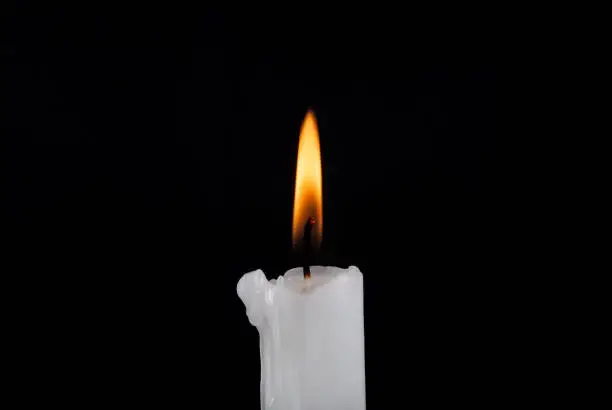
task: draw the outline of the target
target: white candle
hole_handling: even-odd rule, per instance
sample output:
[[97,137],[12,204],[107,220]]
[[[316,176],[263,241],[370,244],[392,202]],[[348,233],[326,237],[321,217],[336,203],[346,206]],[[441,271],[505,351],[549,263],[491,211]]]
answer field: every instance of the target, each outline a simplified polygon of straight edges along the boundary
[[237,293],[246,306],[249,321],[259,330],[261,365],[261,410],[365,410],[364,328],[363,323],[363,278],[359,268],[352,266],[347,269],[333,267],[311,266],[311,279],[304,279],[302,268],[293,269],[277,279],[268,281],[261,269],[245,274],[237,284]]

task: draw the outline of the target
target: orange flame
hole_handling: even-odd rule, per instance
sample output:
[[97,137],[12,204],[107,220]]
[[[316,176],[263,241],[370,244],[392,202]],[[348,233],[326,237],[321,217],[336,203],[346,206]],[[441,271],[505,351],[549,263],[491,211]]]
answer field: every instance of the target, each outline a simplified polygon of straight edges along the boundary
[[315,249],[319,247],[322,239],[323,218],[322,205],[322,173],[320,147],[317,123],[313,111],[309,110],[303,122],[300,134],[296,173],[292,236],[294,247],[298,245],[303,238],[305,225],[310,217],[314,217],[315,222],[312,227],[311,236],[312,245]]

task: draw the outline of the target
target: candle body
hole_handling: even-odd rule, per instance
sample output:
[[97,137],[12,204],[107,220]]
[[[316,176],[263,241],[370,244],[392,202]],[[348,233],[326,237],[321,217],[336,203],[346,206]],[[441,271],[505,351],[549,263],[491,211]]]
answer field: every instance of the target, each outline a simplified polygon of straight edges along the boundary
[[250,322],[257,327],[260,337],[261,375],[261,410],[364,410],[365,406],[364,329],[363,322],[363,276],[357,267],[345,268],[312,266],[310,279],[304,279],[301,267],[291,270],[276,280],[268,281],[261,269],[245,274],[238,283],[238,295],[245,304]]

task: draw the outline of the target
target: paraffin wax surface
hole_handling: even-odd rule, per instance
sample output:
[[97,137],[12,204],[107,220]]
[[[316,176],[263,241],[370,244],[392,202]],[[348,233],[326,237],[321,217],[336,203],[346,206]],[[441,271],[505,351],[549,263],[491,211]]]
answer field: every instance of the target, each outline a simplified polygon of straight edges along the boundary
[[365,410],[364,328],[363,323],[363,278],[359,268],[352,266],[347,269],[332,267],[312,266],[310,279],[304,279],[302,268],[293,269],[277,279],[268,281],[261,269],[245,274],[238,283],[237,290],[246,307],[249,320],[258,329],[260,336],[261,372],[261,410]]

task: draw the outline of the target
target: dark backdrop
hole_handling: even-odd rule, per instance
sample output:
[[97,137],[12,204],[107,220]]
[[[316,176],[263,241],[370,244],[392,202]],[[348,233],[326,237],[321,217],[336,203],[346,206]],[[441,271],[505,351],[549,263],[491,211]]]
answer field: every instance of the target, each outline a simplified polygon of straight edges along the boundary
[[403,404],[419,408],[442,403],[489,404],[505,400],[499,388],[508,383],[505,370],[514,355],[505,300],[511,280],[502,256],[506,211],[500,203],[496,166],[495,86],[494,49],[488,31],[458,18],[441,22],[412,11],[315,19],[324,9],[299,19],[299,13],[276,18],[273,10],[264,10],[266,20],[246,9],[241,16],[198,10],[181,16],[162,9],[76,9],[52,7],[10,13],[9,35],[3,48],[4,88],[3,138],[8,148],[4,150],[5,272],[19,281],[9,292],[18,296],[10,311],[19,327],[13,335],[24,350],[21,377],[40,382],[26,397],[83,405],[99,403],[156,403],[205,405],[222,399],[239,409],[259,406],[258,332],[249,323],[234,288],[242,273],[260,268],[273,278],[295,264],[291,249],[291,215],[299,126],[309,106],[318,116],[323,160],[325,226],[321,262],[342,266],[359,265],[365,282],[366,372],[368,408],[383,409]]

